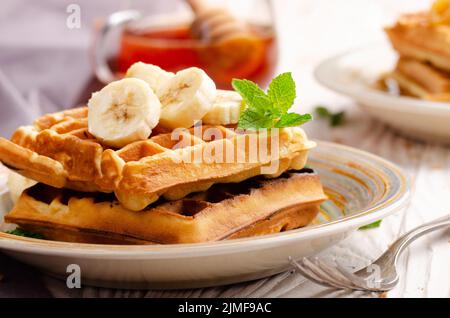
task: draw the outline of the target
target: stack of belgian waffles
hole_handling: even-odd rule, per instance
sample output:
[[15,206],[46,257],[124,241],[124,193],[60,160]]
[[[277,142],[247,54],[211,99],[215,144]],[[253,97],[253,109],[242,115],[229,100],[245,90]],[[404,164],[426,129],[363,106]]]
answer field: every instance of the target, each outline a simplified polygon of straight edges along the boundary
[[385,29],[388,36],[394,48],[399,54],[399,58],[395,69],[388,77],[394,79],[397,83],[402,93],[428,100],[441,101],[450,101],[450,0],[436,0],[430,11],[402,15],[394,25]]
[[[13,171],[10,182],[11,191],[20,192],[13,208],[5,217],[6,222],[18,225],[21,229],[42,235],[45,239],[76,242],[122,244],[162,244],[203,242],[274,233],[306,226],[314,219],[325,196],[318,176],[305,166],[308,151],[315,146],[298,127],[283,128],[275,132],[235,129],[243,101],[237,92],[216,90],[203,71],[193,68],[171,74],[151,65],[137,63],[131,67],[125,79],[112,83],[93,95],[87,106],[45,115],[35,120],[32,126],[19,127],[9,140],[0,137],[0,161]],[[17,173],[36,182],[29,188],[16,190]],[[251,154],[256,151],[256,160]]]

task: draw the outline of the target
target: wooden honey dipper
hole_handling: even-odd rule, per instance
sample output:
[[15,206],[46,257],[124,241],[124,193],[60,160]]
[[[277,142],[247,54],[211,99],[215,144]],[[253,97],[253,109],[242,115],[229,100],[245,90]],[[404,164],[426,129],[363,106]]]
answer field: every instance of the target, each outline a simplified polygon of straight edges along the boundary
[[211,6],[205,0],[186,0],[196,16],[192,25],[192,33],[198,38],[206,41],[219,42],[226,40],[235,39],[237,38],[242,39],[248,38],[253,39],[254,35],[247,24],[233,16],[226,8]]

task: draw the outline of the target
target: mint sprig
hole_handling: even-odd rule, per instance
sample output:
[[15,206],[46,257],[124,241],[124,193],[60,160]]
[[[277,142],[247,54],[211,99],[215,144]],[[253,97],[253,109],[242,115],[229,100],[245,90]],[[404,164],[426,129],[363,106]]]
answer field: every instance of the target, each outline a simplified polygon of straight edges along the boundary
[[43,235],[24,230],[20,228],[16,228],[16,229],[10,231],[6,231],[5,233],[20,236],[26,237],[39,239],[43,239]]
[[266,94],[258,85],[251,81],[245,80],[233,79],[232,84],[233,88],[242,96],[244,103],[246,107],[241,114],[238,123],[238,128],[247,129],[280,128],[298,126],[310,121],[313,117],[309,114],[287,113],[292,106],[296,97],[296,90],[295,83],[290,72],[287,73],[283,73],[274,78],[270,84]]
[[315,112],[319,118],[326,119],[328,120],[331,127],[335,127],[339,126],[343,124],[345,120],[345,112],[343,111],[338,112],[334,113],[330,111],[327,107],[323,106],[318,106],[315,108]]
[[360,227],[359,230],[366,230],[370,229],[377,228],[380,226],[382,220],[379,220],[374,222]]

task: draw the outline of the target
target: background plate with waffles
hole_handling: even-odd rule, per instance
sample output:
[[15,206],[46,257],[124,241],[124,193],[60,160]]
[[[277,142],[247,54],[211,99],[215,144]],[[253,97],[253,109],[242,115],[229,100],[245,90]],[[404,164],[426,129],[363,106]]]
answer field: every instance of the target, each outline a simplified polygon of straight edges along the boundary
[[[50,275],[64,279],[67,277],[66,269],[69,264],[78,264],[82,272],[82,284],[123,288],[191,288],[227,284],[256,279],[278,273],[290,269],[290,258],[294,259],[314,255],[340,241],[362,226],[378,220],[403,208],[409,199],[409,182],[401,170],[391,163],[381,158],[353,148],[325,142],[319,142],[318,147],[311,151],[308,161],[308,168],[298,173],[312,176],[319,175],[326,194],[330,199],[321,204],[321,211],[307,227],[265,235],[202,243],[150,245],[128,245],[76,243],[28,238],[0,232],[0,248],[10,256],[36,267]],[[2,215],[8,212],[12,205],[10,194],[4,189],[0,206]]]
[[450,102],[420,99],[415,97],[401,96],[384,91],[377,88],[377,81],[385,74],[394,69],[398,56],[388,43],[378,43],[344,53],[326,60],[315,69],[315,77],[323,85],[332,90],[345,95],[357,101],[362,109],[375,118],[386,123],[394,129],[405,135],[422,140],[435,141],[450,144]]

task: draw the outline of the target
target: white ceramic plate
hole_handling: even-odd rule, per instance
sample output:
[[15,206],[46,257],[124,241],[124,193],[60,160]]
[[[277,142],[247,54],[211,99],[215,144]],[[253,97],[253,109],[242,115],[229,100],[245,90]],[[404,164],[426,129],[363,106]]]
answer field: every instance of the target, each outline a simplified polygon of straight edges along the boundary
[[[320,142],[317,148],[311,153],[308,165],[318,172],[330,200],[322,204],[322,211],[312,225],[301,229],[270,235],[226,241],[196,244],[137,246],[79,244],[49,241],[20,237],[0,232],[0,248],[6,253],[17,259],[34,266],[54,276],[65,278],[68,264],[77,264],[81,267],[82,283],[100,286],[128,288],[192,288],[232,283],[260,278],[281,272],[289,268],[289,257],[295,259],[313,255],[342,240],[361,226],[380,219],[402,208],[409,197],[409,187],[408,180],[399,168],[384,159],[356,149],[331,143]],[[0,213],[4,213],[9,208],[7,197],[3,196]]]
[[407,135],[424,140],[429,140],[450,143],[450,103],[426,101],[410,97],[400,97],[375,89],[373,85],[382,74],[392,70],[396,64],[397,54],[390,48],[389,44],[385,43],[366,47],[348,52],[324,61],[315,69],[315,78],[326,87],[355,99],[365,111],[374,117],[388,124],[395,129]]

